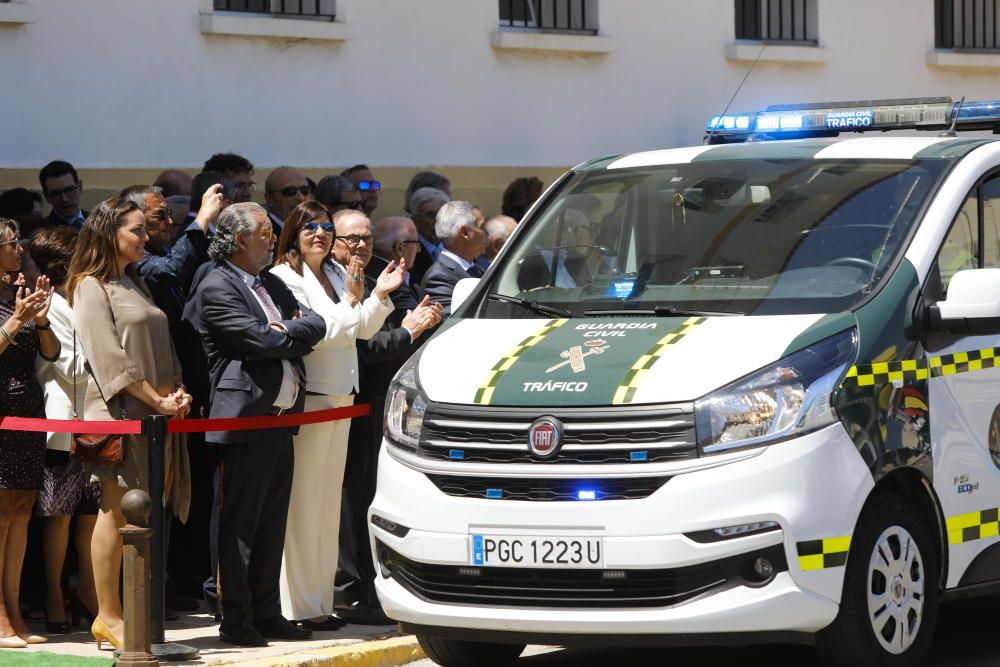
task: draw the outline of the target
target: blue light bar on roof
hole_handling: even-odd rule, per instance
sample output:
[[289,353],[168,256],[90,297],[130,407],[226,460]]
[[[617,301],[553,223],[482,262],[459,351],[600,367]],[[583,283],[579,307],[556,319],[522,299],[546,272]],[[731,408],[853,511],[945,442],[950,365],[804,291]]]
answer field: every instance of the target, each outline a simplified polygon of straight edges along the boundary
[[929,130],[949,128],[957,109],[956,130],[988,129],[1000,129],[1000,101],[955,103],[949,98],[914,99],[771,106],[762,111],[721,115],[712,117],[706,127],[710,139],[733,140],[781,138],[808,136],[834,136],[842,132],[884,131],[898,129],[922,129]]

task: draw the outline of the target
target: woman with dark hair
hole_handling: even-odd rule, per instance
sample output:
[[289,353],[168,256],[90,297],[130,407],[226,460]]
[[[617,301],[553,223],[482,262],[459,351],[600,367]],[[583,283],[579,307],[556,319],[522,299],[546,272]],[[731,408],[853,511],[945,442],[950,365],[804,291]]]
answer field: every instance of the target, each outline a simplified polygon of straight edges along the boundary
[[503,194],[502,203],[502,214],[511,217],[519,222],[531,206],[540,196],[545,186],[539,178],[533,176],[517,178],[508,185]]
[[[48,317],[52,294],[48,279],[40,275],[34,292],[25,287],[23,273],[11,281],[8,275],[19,271],[24,250],[19,242],[17,224],[9,219],[0,217],[0,272],[4,277],[0,284],[0,416],[44,417],[43,391],[35,376],[36,357],[55,360],[60,354],[59,340],[53,335]],[[0,432],[0,594],[0,648],[24,648],[27,644],[45,642],[47,638],[29,632],[20,611],[19,592],[22,567],[27,540],[27,530],[36,493],[42,486],[45,452],[45,434],[5,430]]]
[[[75,616],[81,612],[92,619],[97,608],[90,551],[92,535],[100,501],[99,485],[89,482],[89,476],[79,461],[70,458],[70,435],[65,433],[48,433],[43,484],[36,506],[36,515],[44,518],[43,546],[47,593],[46,598],[46,627],[49,633],[64,634],[74,631],[65,615],[65,600],[62,588],[62,572],[68,544],[71,519],[76,516],[75,544],[79,569],[78,583],[75,595],[71,602]],[[88,377],[82,349],[77,338],[71,309],[66,299],[65,284],[70,260],[76,248],[79,230],[66,224],[41,230],[31,241],[27,251],[39,271],[50,279],[54,292],[49,314],[52,330],[62,346],[59,358],[51,362],[39,359],[36,363],[37,378],[44,390],[45,412],[48,419],[70,419],[83,410]]]
[[[87,361],[89,377],[84,404],[85,420],[135,419],[154,414],[183,418],[188,411],[191,399],[181,382],[181,368],[171,341],[166,315],[154,304],[149,291],[135,270],[134,263],[142,259],[148,237],[142,210],[129,200],[109,199],[97,206],[85,220],[68,272],[66,290],[76,323],[78,338]],[[148,442],[143,436],[125,436],[124,459],[120,464],[85,463],[92,480],[101,483],[100,509],[93,533],[91,549],[99,613],[90,630],[101,649],[103,640],[120,649],[125,626],[119,591],[122,543],[118,530],[126,524],[120,506],[125,491],[135,488],[148,489]],[[185,521],[190,497],[190,472],[183,442],[169,438],[165,446],[167,495],[178,516]]]
[[[327,335],[304,360],[307,380],[305,410],[310,411],[350,406],[358,387],[356,339],[367,339],[377,333],[394,307],[388,295],[402,283],[405,267],[391,264],[380,275],[371,296],[364,298],[364,266],[358,257],[353,257],[344,271],[329,258],[336,230],[329,210],[319,202],[309,201],[299,204],[285,219],[272,274],[282,279],[300,302],[327,320]],[[280,583],[283,615],[313,630],[334,630],[344,622],[332,616],[334,581],[337,567],[341,492],[350,423],[349,419],[303,426],[294,438],[294,467]],[[343,211],[337,215],[349,214],[368,220],[360,211]],[[341,294],[334,287],[335,283],[347,286]]]

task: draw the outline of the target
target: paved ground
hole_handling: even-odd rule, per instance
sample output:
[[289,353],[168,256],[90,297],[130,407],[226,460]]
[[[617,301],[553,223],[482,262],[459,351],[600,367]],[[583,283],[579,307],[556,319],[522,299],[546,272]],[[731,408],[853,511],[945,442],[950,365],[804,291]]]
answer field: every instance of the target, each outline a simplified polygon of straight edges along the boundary
[[[335,632],[314,633],[314,639],[307,642],[273,642],[266,648],[243,648],[224,644],[218,640],[218,626],[207,612],[180,616],[180,620],[166,623],[166,637],[168,642],[180,642],[199,649],[201,658],[176,664],[192,665],[213,665],[254,660],[312,649],[349,644],[398,635],[394,626],[378,626],[348,625]],[[43,652],[84,657],[112,658],[111,651],[98,651],[89,631],[82,628],[70,635],[51,635],[47,643],[16,650],[18,655]],[[40,667],[46,664],[45,656],[39,655],[37,663]],[[0,665],[4,664],[4,656],[9,650],[0,650]],[[32,626],[38,631],[42,631],[42,625]]]

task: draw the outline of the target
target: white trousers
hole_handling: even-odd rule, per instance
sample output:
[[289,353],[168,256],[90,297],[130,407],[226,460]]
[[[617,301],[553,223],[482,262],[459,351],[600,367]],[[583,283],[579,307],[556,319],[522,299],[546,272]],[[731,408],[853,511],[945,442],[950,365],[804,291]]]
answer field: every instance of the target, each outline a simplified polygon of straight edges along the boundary
[[[346,460],[350,419],[302,426],[293,440],[294,452],[294,469],[280,580],[281,612],[288,619],[305,620],[333,613],[333,590],[338,561],[338,547],[342,486]],[[353,395],[306,395],[305,410],[312,411],[353,405]]]

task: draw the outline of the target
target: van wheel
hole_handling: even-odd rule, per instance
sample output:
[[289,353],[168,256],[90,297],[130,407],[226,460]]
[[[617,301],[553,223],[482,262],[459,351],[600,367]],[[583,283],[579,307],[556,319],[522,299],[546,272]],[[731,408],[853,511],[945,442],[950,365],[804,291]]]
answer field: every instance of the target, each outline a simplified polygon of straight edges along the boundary
[[507,667],[517,659],[525,648],[525,644],[508,644],[457,640],[417,635],[418,642],[428,658],[443,667]]
[[823,662],[831,667],[844,665],[882,667],[918,664],[929,650],[935,626],[939,593],[938,588],[939,558],[936,544],[924,520],[900,496],[886,493],[876,496],[860,522],[849,553],[840,608],[836,620],[817,635],[816,647]]

